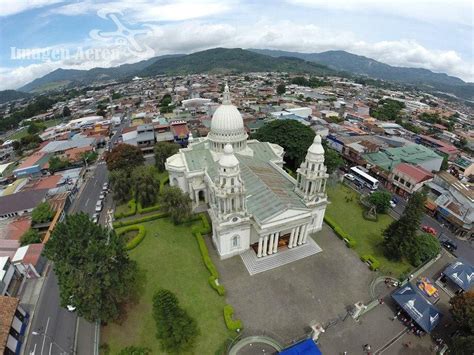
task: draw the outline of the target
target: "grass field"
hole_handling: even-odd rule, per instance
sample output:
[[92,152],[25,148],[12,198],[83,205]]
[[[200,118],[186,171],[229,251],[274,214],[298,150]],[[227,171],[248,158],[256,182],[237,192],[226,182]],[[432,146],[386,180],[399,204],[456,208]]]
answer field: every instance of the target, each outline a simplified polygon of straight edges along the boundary
[[[14,139],[18,140],[28,135],[27,131],[27,127],[25,127],[21,129],[12,134],[13,135],[8,136],[8,139]],[[45,126],[47,128],[54,126],[60,123],[62,121],[59,119],[52,119],[54,120],[49,120],[42,122]]]
[[[363,208],[359,203],[359,194],[344,185],[338,184],[333,187],[328,188],[327,192],[331,203],[327,208],[326,214],[340,225],[341,228],[355,239],[357,243],[355,250],[360,256],[370,254],[377,258],[381,263],[380,270],[383,274],[398,277],[403,273],[406,273],[413,268],[408,262],[396,262],[389,260],[383,255],[382,248],[383,237],[381,232],[394,220],[388,215],[379,213],[377,222],[369,221],[364,219],[362,214]],[[346,197],[352,198],[351,201],[346,201]]]
[[200,330],[200,334],[193,350],[193,354],[205,354],[213,355],[223,344],[229,335],[223,319],[223,308],[226,300],[217,294],[208,284],[209,274],[203,263],[197,243],[191,232],[191,224],[186,224],[175,226],[167,219],[160,219],[144,224],[147,230],[146,237],[138,247],[130,252],[131,259],[136,260],[146,279],[144,288],[138,304],[129,307],[126,318],[121,325],[115,324],[110,324],[102,328],[101,341],[108,344],[110,348],[110,354],[116,354],[124,347],[132,345],[145,346],[152,349],[152,354],[163,354],[159,344],[155,337],[155,327],[151,306],[153,294],[161,288],[169,289],[176,294],[182,307],[188,311],[190,315],[196,319]]

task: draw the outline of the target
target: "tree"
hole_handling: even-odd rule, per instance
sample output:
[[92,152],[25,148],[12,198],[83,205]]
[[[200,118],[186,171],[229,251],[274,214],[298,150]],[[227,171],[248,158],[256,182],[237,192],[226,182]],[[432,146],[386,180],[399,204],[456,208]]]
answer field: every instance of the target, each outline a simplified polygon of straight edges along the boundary
[[470,355],[474,353],[474,291],[470,291],[455,296],[450,300],[451,308],[451,313],[454,321],[457,325],[459,332],[452,339],[452,349],[453,353],[463,355]]
[[142,151],[137,147],[131,145],[125,144],[120,144],[115,147],[112,150],[106,157],[107,169],[111,171],[119,169],[129,172],[134,168],[138,166],[143,165],[145,161]]
[[31,122],[28,127],[27,129],[27,133],[31,135],[37,134],[38,133],[44,130],[45,127],[44,124],[40,124],[35,122]]
[[440,252],[441,248],[440,244],[438,239],[432,235],[428,233],[423,233],[418,235],[417,235],[410,240],[404,254],[410,263],[416,267],[433,258]]
[[66,159],[64,159],[64,160],[56,156],[52,156],[49,160],[49,171],[52,173],[54,173],[58,171],[63,170],[69,166],[69,161]]
[[114,170],[110,172],[109,177],[110,184],[113,192],[113,199],[119,202],[124,202],[128,201],[131,197],[132,182],[128,175],[126,171],[122,170]]
[[32,212],[32,223],[35,224],[43,223],[48,222],[52,220],[55,214],[55,212],[47,202],[42,202],[35,207]]
[[175,224],[181,223],[189,218],[191,214],[191,200],[187,194],[182,192],[179,187],[170,186],[165,188],[162,194],[161,198],[161,202],[165,211],[170,214],[171,218]]
[[383,233],[385,239],[383,243],[384,250],[384,254],[389,258],[397,260],[406,254],[407,249],[411,247],[412,243],[411,244],[412,239],[416,237],[424,210],[425,194],[419,191],[412,194],[404,211],[400,219],[391,223]]
[[68,106],[64,106],[63,111],[62,113],[63,117],[70,117],[71,113],[71,111],[69,107]]
[[144,207],[153,205],[156,201],[159,192],[159,188],[160,184],[155,177],[156,169],[152,166],[140,166],[135,169],[132,173],[132,178],[136,201],[142,203],[140,204]]
[[35,229],[29,228],[20,238],[20,245],[23,246],[31,244],[40,243],[42,242],[41,237],[38,231]]
[[285,93],[286,91],[286,87],[284,83],[281,83],[278,85],[276,90],[278,95],[281,95]]
[[390,120],[395,121],[400,118],[400,111],[405,107],[404,103],[396,100],[388,99],[383,99],[378,102],[377,107],[371,108],[370,113],[371,116],[377,118],[381,120]]
[[323,145],[325,152],[325,159],[324,163],[327,168],[327,172],[330,174],[337,170],[338,168],[344,164],[344,162],[341,156],[338,152],[333,149],[328,147],[326,141],[323,141]]
[[167,158],[175,154],[179,151],[180,146],[178,144],[167,142],[160,142],[155,145],[154,149],[155,161],[156,167],[158,168],[159,172],[163,172],[165,169],[165,163]]
[[100,320],[104,323],[118,319],[125,305],[135,295],[136,285],[137,267],[135,262],[130,260],[125,249],[124,239],[117,236],[115,232],[92,222],[89,216],[85,212],[67,216],[64,222],[58,223],[45,247],[45,256],[53,262],[58,281],[62,306],[73,305],[78,315],[92,322]]
[[251,137],[261,141],[275,143],[281,145],[285,150],[285,162],[288,168],[292,170],[296,170],[304,159],[307,153],[307,150],[312,143],[315,135],[314,131],[310,128],[295,120],[275,120],[258,129],[256,133]]
[[386,212],[390,205],[391,195],[390,193],[383,191],[376,191],[369,196],[369,202],[375,206],[377,213],[386,213]]
[[191,349],[199,332],[196,321],[183,309],[179,306],[179,302],[177,298],[171,291],[162,289],[155,293],[153,297],[153,315],[156,326],[156,336],[161,342],[163,350],[170,353],[182,353],[187,350]]
[[440,170],[444,171],[448,169],[449,167],[448,159],[445,155],[443,158],[443,159],[440,169]]
[[150,355],[152,354],[151,349],[144,347],[131,346],[124,348],[117,354],[120,355]]

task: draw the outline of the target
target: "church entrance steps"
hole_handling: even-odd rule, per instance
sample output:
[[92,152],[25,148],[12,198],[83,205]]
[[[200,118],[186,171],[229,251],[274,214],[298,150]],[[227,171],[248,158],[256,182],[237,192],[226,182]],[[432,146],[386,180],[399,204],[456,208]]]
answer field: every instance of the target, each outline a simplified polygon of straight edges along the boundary
[[266,271],[279,267],[304,258],[318,253],[322,251],[318,244],[309,236],[307,243],[293,248],[292,249],[280,250],[275,254],[259,258],[257,256],[254,250],[251,248],[240,255],[242,260],[250,275],[254,275]]

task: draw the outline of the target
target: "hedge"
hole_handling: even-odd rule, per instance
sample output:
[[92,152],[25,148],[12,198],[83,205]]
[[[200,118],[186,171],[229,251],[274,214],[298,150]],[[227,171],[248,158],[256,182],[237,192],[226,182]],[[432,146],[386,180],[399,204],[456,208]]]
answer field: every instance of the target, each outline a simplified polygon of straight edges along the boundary
[[137,210],[137,204],[135,200],[136,199],[131,199],[127,204],[128,208],[129,206],[129,210],[128,212],[118,213],[114,214],[115,219],[119,219],[132,216],[136,214]]
[[116,221],[113,223],[113,227],[116,228],[133,225],[135,224],[149,222],[157,219],[164,218],[170,216],[166,213],[160,213],[156,214],[138,218],[125,221]]
[[342,228],[333,220],[329,217],[328,216],[324,216],[324,220],[334,231],[338,237],[344,241],[349,248],[354,248],[357,244],[354,238],[342,230]]
[[168,184],[169,184],[169,176],[165,176],[167,177],[161,181],[160,182],[160,192],[162,192],[164,188],[165,185]]
[[378,270],[380,266],[380,262],[373,256],[369,254],[361,256],[361,260],[365,263],[368,263],[371,270],[374,271]]
[[128,232],[137,230],[138,231],[137,235],[133,238],[126,244],[126,248],[127,250],[131,250],[138,246],[144,238],[146,234],[146,230],[144,226],[139,224],[133,224],[135,225],[130,225],[123,228],[117,231],[117,235],[119,236],[123,234]]
[[235,331],[239,329],[243,329],[243,326],[241,320],[234,320],[233,318],[234,310],[232,306],[227,304],[228,305],[225,305],[223,310],[225,323],[226,323],[227,328],[232,331]]
[[159,204],[148,207],[142,208],[141,204],[139,202],[137,205],[137,210],[139,214],[147,213],[152,212],[158,211],[161,210],[162,206],[160,205]]

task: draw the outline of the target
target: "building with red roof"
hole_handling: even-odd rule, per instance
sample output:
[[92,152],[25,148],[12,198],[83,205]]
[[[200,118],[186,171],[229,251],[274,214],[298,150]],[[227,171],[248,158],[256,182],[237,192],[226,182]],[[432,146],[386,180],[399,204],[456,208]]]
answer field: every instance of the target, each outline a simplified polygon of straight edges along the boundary
[[442,156],[446,156],[450,159],[455,159],[459,153],[458,148],[453,145],[427,135],[418,135],[415,142],[434,149],[437,152],[441,154]]
[[434,176],[432,173],[423,168],[419,166],[406,163],[398,163],[392,170],[389,176],[389,189],[394,192],[402,196],[408,196],[422,188],[423,185],[428,182],[433,180]]

